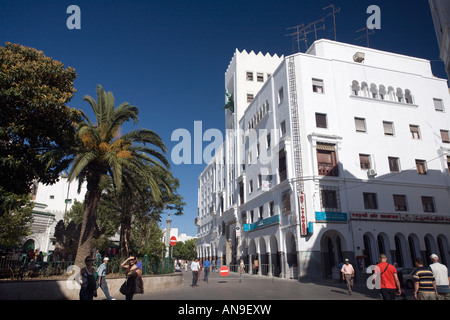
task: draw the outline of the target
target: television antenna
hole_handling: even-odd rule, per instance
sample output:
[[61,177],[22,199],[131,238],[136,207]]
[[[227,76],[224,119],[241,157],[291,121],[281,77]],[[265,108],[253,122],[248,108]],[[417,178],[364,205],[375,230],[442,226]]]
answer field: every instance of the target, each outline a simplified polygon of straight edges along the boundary
[[371,30],[367,27],[360,29],[354,32],[357,33],[364,31],[366,32],[366,34],[362,36],[355,39],[356,41],[361,39],[366,38],[367,43],[367,47],[370,48],[370,41],[369,39],[371,35],[375,34],[375,30]]
[[[297,42],[297,49],[299,53],[300,51],[300,41],[304,41],[306,49],[307,51],[308,47],[308,42],[307,35],[314,32],[315,38],[316,41],[318,38],[317,31],[320,30],[325,30],[325,26],[324,22],[325,18],[323,18],[312,22],[305,26],[304,24],[299,25],[288,28],[286,30],[296,29],[296,31],[285,36],[292,36],[293,40]],[[321,23],[323,23],[321,26],[317,26]]]
[[327,15],[324,19],[330,16],[334,17],[333,18],[333,22],[334,36],[334,40],[337,41],[336,21],[336,13],[340,13],[341,8],[335,8],[335,6],[336,5],[332,4],[328,6],[323,8],[322,10],[326,10],[327,9],[332,8],[332,12]]

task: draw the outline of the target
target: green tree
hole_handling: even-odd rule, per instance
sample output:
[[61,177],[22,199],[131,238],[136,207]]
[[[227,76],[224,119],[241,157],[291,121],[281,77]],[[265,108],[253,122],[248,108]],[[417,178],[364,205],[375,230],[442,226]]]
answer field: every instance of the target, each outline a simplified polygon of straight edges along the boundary
[[85,207],[75,263],[81,266],[84,262],[84,258],[92,253],[92,242],[95,232],[98,228],[97,223],[97,212],[102,192],[100,181],[102,177],[109,175],[117,191],[120,192],[123,182],[126,177],[125,170],[145,177],[147,183],[155,200],[161,201],[161,192],[153,174],[149,169],[149,164],[159,167],[163,170],[167,170],[169,164],[163,153],[147,145],[156,147],[163,152],[166,152],[166,148],[160,137],[153,131],[144,129],[132,131],[120,137],[119,130],[126,121],[133,120],[136,124],[138,120],[138,108],[126,102],[116,108],[114,98],[111,92],[106,93],[100,85],[97,88],[97,101],[88,95],[83,98],[88,102],[93,110],[97,121],[94,125],[83,112],[83,120],[77,127],[77,138],[81,141],[68,177],[72,181],[77,177],[80,184],[87,181],[87,190],[85,198]]
[[197,258],[197,250],[196,252],[197,241],[196,239],[192,239],[184,242],[178,241],[174,247],[173,256],[180,259],[184,259],[191,260],[195,259],[196,256]]
[[30,200],[30,195],[23,196],[3,191],[0,187],[0,197],[2,200],[0,206],[0,247],[2,248],[9,249],[19,245],[22,238],[30,234],[30,227],[33,220],[32,211],[34,205]]
[[18,194],[28,194],[34,179],[46,184],[55,183],[58,179],[61,171],[66,170],[73,159],[73,148],[75,144],[75,125],[80,119],[79,112],[66,106],[73,96],[75,90],[73,86],[76,75],[74,68],[65,68],[62,63],[45,56],[41,51],[16,44],[7,43],[4,47],[0,46],[0,105],[2,114],[0,118],[0,186],[7,192]]

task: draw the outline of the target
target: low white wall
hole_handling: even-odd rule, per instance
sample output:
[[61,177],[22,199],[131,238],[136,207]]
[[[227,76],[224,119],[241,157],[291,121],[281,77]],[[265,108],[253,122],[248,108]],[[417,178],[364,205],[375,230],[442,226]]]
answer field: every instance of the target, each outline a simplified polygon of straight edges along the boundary
[[[32,280],[28,281],[0,281],[0,300],[79,300],[79,289],[76,288],[73,281],[61,280]],[[164,289],[180,286],[183,282],[183,275],[180,273],[173,273],[175,274],[143,276],[144,286],[144,293]],[[115,278],[110,278],[106,278],[110,294],[113,298],[120,299],[124,299],[124,296],[118,291],[125,280],[125,277]],[[98,297],[93,299],[105,299],[103,292],[99,287],[97,291]]]

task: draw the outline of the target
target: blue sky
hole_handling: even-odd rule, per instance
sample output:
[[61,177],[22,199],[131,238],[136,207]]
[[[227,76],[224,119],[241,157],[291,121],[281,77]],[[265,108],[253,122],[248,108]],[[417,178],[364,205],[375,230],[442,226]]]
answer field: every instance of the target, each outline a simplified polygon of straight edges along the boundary
[[[127,0],[92,1],[76,0],[0,0],[0,43],[11,42],[33,47],[75,69],[78,75],[75,84],[77,92],[69,105],[89,112],[89,105],[81,99],[86,94],[96,97],[97,84],[114,93],[117,105],[124,101],[140,107],[140,120],[136,127],[152,129],[159,133],[170,151],[178,143],[170,141],[172,132],[179,128],[185,128],[193,134],[194,121],[202,121],[203,131],[213,127],[224,131],[224,73],[236,48],[250,50],[288,55],[293,53],[292,39],[286,36],[288,27],[320,19],[329,12],[321,9],[333,3],[342,9],[336,17],[337,41],[365,46],[365,40],[355,40],[359,35],[354,32],[364,26],[369,15],[365,13],[368,6],[374,4],[381,8],[381,28],[369,39],[373,48],[432,60],[433,75],[446,79],[444,65],[439,59],[439,52],[428,1],[345,0],[217,1],[149,1]],[[173,174],[180,179],[182,186],[179,191],[187,203],[184,217],[173,217],[172,226],[189,235],[196,235],[194,220],[197,214],[197,179],[204,165],[172,165]],[[67,7],[74,4],[81,8],[81,30],[70,30],[66,27]],[[319,31],[319,37],[332,39],[331,19],[326,19],[327,31]],[[131,124],[124,127],[124,132],[134,128]]]

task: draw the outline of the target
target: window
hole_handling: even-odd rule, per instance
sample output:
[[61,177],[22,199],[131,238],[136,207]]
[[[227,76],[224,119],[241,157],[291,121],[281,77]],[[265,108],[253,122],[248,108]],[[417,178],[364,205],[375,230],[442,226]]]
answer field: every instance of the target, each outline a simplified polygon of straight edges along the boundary
[[270,216],[273,216],[275,214],[274,205],[274,201],[271,201],[269,204],[269,212]]
[[278,91],[278,104],[281,104],[283,102],[284,98],[284,96],[283,87],[281,87]]
[[434,200],[433,197],[423,196],[420,198],[422,199],[423,211],[426,212],[435,212]]
[[425,160],[417,160],[416,158],[415,162],[416,162],[417,173],[420,174],[425,175],[427,173],[426,162]]
[[312,82],[313,92],[319,93],[323,94],[324,92],[323,80],[317,79],[312,79]]
[[406,196],[404,195],[393,195],[393,196],[395,211],[407,211]]
[[394,136],[394,131],[393,122],[383,121],[384,134],[388,136]]
[[315,114],[316,122],[316,127],[319,128],[327,128],[327,115],[325,114],[317,113]]
[[410,125],[409,128],[410,126],[410,131],[412,135],[412,139],[420,139],[420,137],[419,126],[415,125]]
[[253,81],[253,72],[246,72],[246,80],[249,81]]
[[262,175],[260,174],[258,174],[258,188],[261,188],[262,186]]
[[242,211],[244,212],[241,212],[241,217],[242,225],[246,224],[247,222],[247,216],[246,211]]
[[249,103],[253,101],[254,99],[254,95],[251,93],[247,93],[247,103]]
[[244,204],[244,185],[242,181],[240,182],[239,183],[239,203],[240,205]]
[[282,212],[285,213],[290,212],[291,210],[290,193],[290,191],[288,190],[282,193]]
[[355,121],[356,132],[366,132],[366,122],[364,118],[358,118],[354,117]]
[[269,132],[267,135],[267,148],[270,148],[271,146],[271,136]]
[[444,143],[450,143],[449,132],[448,130],[440,130],[440,132],[443,144]]
[[253,223],[254,221],[254,210],[251,210],[250,213],[250,219],[251,219],[250,223]]
[[363,193],[364,203],[365,210],[366,209],[370,210],[374,210],[378,209],[377,202],[377,194],[375,193]]
[[405,92],[405,102],[408,104],[413,104],[413,98],[411,93],[409,89],[406,89]]
[[281,149],[279,153],[279,172],[280,182],[281,182],[287,179],[287,170],[286,157],[286,153],[284,149]]
[[434,107],[436,111],[440,111],[442,112],[444,111],[443,100],[441,99],[434,98],[433,100],[434,104]]
[[337,190],[321,190],[321,194],[322,208],[326,211],[339,211],[338,206]]
[[259,219],[263,219],[263,206],[260,206],[259,209]]
[[318,174],[324,176],[339,176],[338,167],[336,157],[335,146],[328,144],[322,144],[318,143],[316,147],[318,167]]
[[371,169],[370,155],[363,154],[359,154],[360,163],[360,167],[361,169],[366,170]]
[[286,133],[286,125],[285,120],[283,120],[280,125],[281,132],[281,136],[285,135]]
[[54,195],[50,195],[49,198],[50,199],[54,199],[55,198]]
[[249,183],[249,193],[250,195],[253,191],[253,180],[250,180]]
[[399,162],[399,158],[393,157],[388,157],[390,172],[400,172]]
[[264,74],[262,73],[257,73],[257,82],[264,82]]

